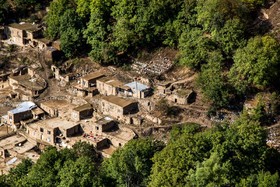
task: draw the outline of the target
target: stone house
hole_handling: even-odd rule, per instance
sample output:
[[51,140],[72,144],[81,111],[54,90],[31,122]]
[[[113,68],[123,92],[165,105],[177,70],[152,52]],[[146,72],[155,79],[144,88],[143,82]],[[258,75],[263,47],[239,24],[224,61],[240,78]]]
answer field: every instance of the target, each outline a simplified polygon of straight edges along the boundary
[[104,117],[100,119],[94,123],[93,130],[92,132],[97,135],[102,135],[103,132],[107,132],[112,130],[113,128],[117,126],[117,125],[116,121],[111,118],[107,116],[105,117]]
[[183,105],[186,104],[190,104],[194,102],[195,102],[196,98],[196,92],[195,92],[191,89],[185,89],[183,90],[177,90],[176,92],[172,92],[172,94],[167,97],[168,100],[175,103]]
[[138,112],[138,102],[131,100],[130,100],[115,96],[103,96],[100,102],[100,112],[106,115],[109,115],[115,118],[119,119],[123,117],[124,115],[133,114],[137,112]]
[[26,101],[28,102],[24,102],[18,105],[18,107],[14,109],[7,112],[7,124],[12,126],[15,130],[19,124],[20,121],[33,118],[32,110],[38,107],[37,106],[35,103],[34,103],[30,101]]
[[72,109],[72,111],[71,116],[72,120],[77,121],[81,121],[79,120],[85,119],[92,116],[93,112],[93,106],[92,108],[91,104],[85,104],[80,106],[79,106]]
[[99,72],[95,72],[88,74],[82,77],[81,76],[80,83],[81,87],[84,88],[89,88],[95,86],[96,86],[96,82],[98,78],[99,79],[103,77],[105,77],[105,75],[103,73]]
[[52,117],[56,117],[59,116],[62,111],[64,111],[64,109],[68,109],[69,110],[71,106],[69,106],[69,103],[65,100],[47,100],[49,101],[45,101],[41,103],[40,102],[40,106],[48,115]]
[[7,26],[5,26],[4,31],[5,34],[10,41],[14,44],[19,46],[30,45],[34,45],[34,39],[41,37],[42,33],[42,29],[37,26],[39,25],[28,23],[24,23],[24,22],[22,23],[13,23]]
[[151,93],[151,88],[148,86],[136,81],[132,82],[124,85],[130,88],[131,90],[129,94],[128,95],[128,96],[132,96],[136,98],[140,98],[138,99],[144,98],[150,95]]
[[29,68],[25,71],[29,72],[26,74],[14,76],[9,76],[8,83],[9,81],[9,84],[16,93],[18,98],[24,100],[30,100],[37,97],[45,90],[47,86],[47,82],[42,78],[39,75],[35,74],[35,71]]
[[123,85],[125,84],[121,82],[121,81],[109,78],[110,77],[105,77],[101,78],[96,81],[96,85],[98,90],[100,94],[105,95],[115,95],[113,96],[120,95],[129,95],[127,94],[132,92],[131,91],[130,87],[126,86]]
[[162,83],[158,83],[156,89],[157,89],[157,93],[162,94],[166,94],[166,90],[169,86],[170,88],[171,82],[160,82]]
[[61,143],[63,139],[71,137],[81,133],[82,131],[80,124],[79,124],[58,118],[54,118],[42,121],[41,121],[27,125],[26,126],[26,132],[30,138],[37,140],[35,141],[46,143],[52,145],[56,145],[57,143]]

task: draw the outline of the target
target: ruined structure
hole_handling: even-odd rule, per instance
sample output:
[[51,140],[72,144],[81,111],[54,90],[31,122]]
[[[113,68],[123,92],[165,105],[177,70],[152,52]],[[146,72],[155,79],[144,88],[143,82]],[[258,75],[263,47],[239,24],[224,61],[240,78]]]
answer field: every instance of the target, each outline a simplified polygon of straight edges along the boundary
[[35,70],[29,68],[27,72],[29,72],[27,74],[21,73],[18,75],[13,75],[8,77],[9,84],[12,88],[16,94],[17,97],[22,100],[31,100],[34,98],[38,97],[47,87],[47,83],[45,80],[35,73]]

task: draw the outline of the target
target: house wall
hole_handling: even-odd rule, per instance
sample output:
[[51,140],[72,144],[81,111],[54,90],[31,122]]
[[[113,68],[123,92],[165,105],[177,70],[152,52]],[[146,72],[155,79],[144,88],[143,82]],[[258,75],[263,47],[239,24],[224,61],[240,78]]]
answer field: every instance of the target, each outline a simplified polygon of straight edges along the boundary
[[18,87],[18,81],[10,77],[9,77],[8,81],[9,79],[9,84],[12,88],[13,89],[17,89]]
[[13,43],[17,45],[22,46],[24,45],[24,35],[23,31],[15,28],[9,27],[5,27],[4,31],[8,39],[9,37]]
[[110,136],[109,138],[111,142],[114,147],[122,147],[128,142],[126,141],[113,136]]
[[109,147],[110,141],[106,138],[104,139],[103,139],[95,143],[96,150],[97,149],[101,149]]
[[64,130],[65,135],[64,133],[65,138],[66,137],[70,137],[78,134],[82,131],[81,130],[80,124],[79,124],[75,125],[75,126]]
[[136,103],[131,103],[131,104],[123,108],[123,115],[130,114],[136,112],[138,109],[138,104]]
[[102,100],[101,103],[100,109],[103,114],[111,116],[118,119],[123,117],[123,115],[135,113],[138,109],[138,104],[136,103],[132,103],[129,105],[125,107],[122,107],[117,105],[113,103],[111,103],[105,100]]
[[9,87],[9,82],[7,81],[0,81],[0,89],[6,88]]
[[119,118],[123,116],[123,108],[119,106],[109,102],[105,100],[102,100],[101,103],[101,112],[106,115],[109,115],[115,118]]
[[52,108],[42,103],[40,105],[41,110],[42,109],[52,117],[57,117],[58,115],[58,110],[54,108]]
[[36,129],[29,127],[27,124],[26,129],[27,129],[26,131],[30,138],[37,139],[50,144],[53,145],[55,145],[55,138],[58,134],[59,131],[58,128],[50,129],[46,128],[43,126],[38,125]]
[[92,107],[91,109],[89,109],[82,111],[77,111],[73,110],[71,114],[71,118],[75,121],[78,121],[86,118],[92,116],[93,111]]
[[97,88],[100,93],[100,94],[105,95],[117,95],[117,88],[111,85],[105,83],[101,81],[97,80]]
[[110,121],[110,122],[103,124],[95,124],[93,130],[94,133],[100,135],[103,133],[101,132],[106,132],[111,130],[115,125],[115,121]]
[[151,90],[146,89],[148,90],[139,91],[139,90],[133,93],[132,96],[136,98],[143,99],[141,98],[145,98],[149,95],[150,91]]
[[8,111],[8,122],[10,125],[14,125],[16,123],[20,122],[22,120],[29,119],[33,117],[32,113],[31,111],[27,111],[19,113],[14,114]]

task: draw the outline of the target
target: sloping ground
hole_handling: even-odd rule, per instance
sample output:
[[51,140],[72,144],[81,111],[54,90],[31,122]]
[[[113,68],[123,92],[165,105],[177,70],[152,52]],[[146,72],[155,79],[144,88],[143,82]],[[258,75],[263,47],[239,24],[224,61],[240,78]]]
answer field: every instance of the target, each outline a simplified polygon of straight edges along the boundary
[[272,32],[280,43],[280,2],[279,0],[275,2],[270,8],[265,11],[267,15],[268,19],[268,20],[270,23],[272,27],[271,34]]

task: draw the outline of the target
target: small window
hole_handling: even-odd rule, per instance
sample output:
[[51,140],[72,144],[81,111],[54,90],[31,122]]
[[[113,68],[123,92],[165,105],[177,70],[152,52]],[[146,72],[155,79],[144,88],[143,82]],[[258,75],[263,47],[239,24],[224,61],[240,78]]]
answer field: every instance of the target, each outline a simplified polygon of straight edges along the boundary
[[40,132],[44,132],[44,129],[42,128],[40,128]]
[[99,128],[100,127],[96,126],[96,130],[99,130]]
[[123,144],[119,143],[119,147],[123,146],[121,145]]
[[47,134],[51,134],[51,130],[50,132],[48,129]]

